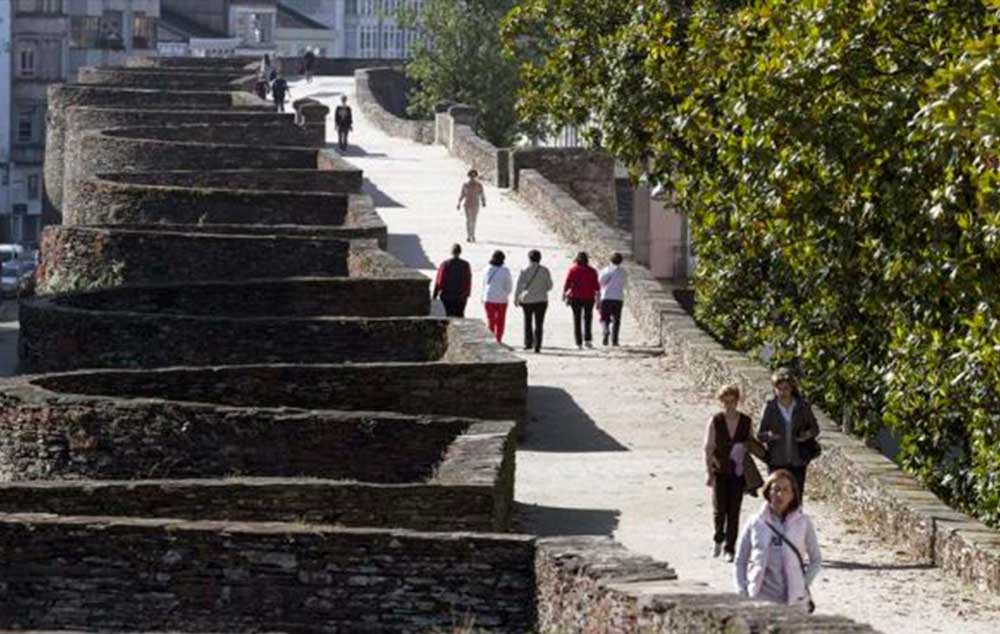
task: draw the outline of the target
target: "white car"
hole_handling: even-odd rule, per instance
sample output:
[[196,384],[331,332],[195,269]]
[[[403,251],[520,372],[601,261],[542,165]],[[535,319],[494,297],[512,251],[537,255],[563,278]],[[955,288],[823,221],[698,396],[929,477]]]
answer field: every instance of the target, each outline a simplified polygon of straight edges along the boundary
[[5,296],[12,296],[20,294],[30,294],[34,289],[34,276],[36,265],[32,260],[9,260],[0,264],[0,291]]

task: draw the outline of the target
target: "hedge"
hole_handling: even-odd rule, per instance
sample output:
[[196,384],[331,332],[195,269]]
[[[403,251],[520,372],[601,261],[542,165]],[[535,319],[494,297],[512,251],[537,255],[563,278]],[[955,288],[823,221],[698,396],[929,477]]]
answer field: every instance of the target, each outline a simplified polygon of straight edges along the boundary
[[[851,421],[856,432],[871,437],[887,427],[899,440],[898,462],[956,505],[1000,526],[1000,215],[998,141],[1000,137],[999,2],[947,0],[761,0],[757,2],[679,1],[529,0],[509,15],[504,27],[509,50],[524,57],[521,114],[552,126],[591,122],[595,140],[642,174],[671,186],[678,206],[689,214],[699,262],[695,280],[697,318],[722,341],[751,352],[774,346],[773,365],[794,365],[803,377],[803,388],[831,414]],[[591,11],[614,11],[613,16],[594,21]]]

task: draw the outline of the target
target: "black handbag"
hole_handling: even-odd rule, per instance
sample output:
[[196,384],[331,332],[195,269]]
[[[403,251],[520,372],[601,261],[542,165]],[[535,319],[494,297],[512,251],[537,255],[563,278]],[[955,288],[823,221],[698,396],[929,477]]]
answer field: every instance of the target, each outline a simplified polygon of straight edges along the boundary
[[799,453],[801,458],[808,463],[819,457],[822,453],[822,448],[817,439],[814,437],[799,443]]

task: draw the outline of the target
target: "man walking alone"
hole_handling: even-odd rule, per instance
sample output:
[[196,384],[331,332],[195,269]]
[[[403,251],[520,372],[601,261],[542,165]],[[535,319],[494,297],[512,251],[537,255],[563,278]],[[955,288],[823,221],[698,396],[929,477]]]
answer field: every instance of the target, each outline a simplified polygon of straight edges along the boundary
[[452,258],[442,262],[438,269],[433,292],[433,299],[440,298],[444,306],[446,315],[450,317],[463,317],[468,298],[471,293],[472,276],[470,264],[461,258],[462,249],[459,244],[454,244],[452,248]]
[[352,109],[347,105],[348,98],[342,95],[341,104],[336,107],[334,116],[336,129],[338,137],[338,146],[343,151],[347,149],[348,145],[348,136],[353,127]]

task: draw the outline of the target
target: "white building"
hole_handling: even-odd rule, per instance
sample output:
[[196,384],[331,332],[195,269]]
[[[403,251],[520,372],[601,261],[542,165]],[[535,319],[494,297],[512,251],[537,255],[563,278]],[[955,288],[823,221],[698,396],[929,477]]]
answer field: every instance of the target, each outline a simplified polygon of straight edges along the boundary
[[419,36],[417,31],[400,27],[396,19],[399,8],[406,8],[419,14],[422,7],[422,0],[278,0],[280,4],[327,26],[331,30],[332,38],[330,57],[370,59],[402,59],[408,57],[413,44]]

